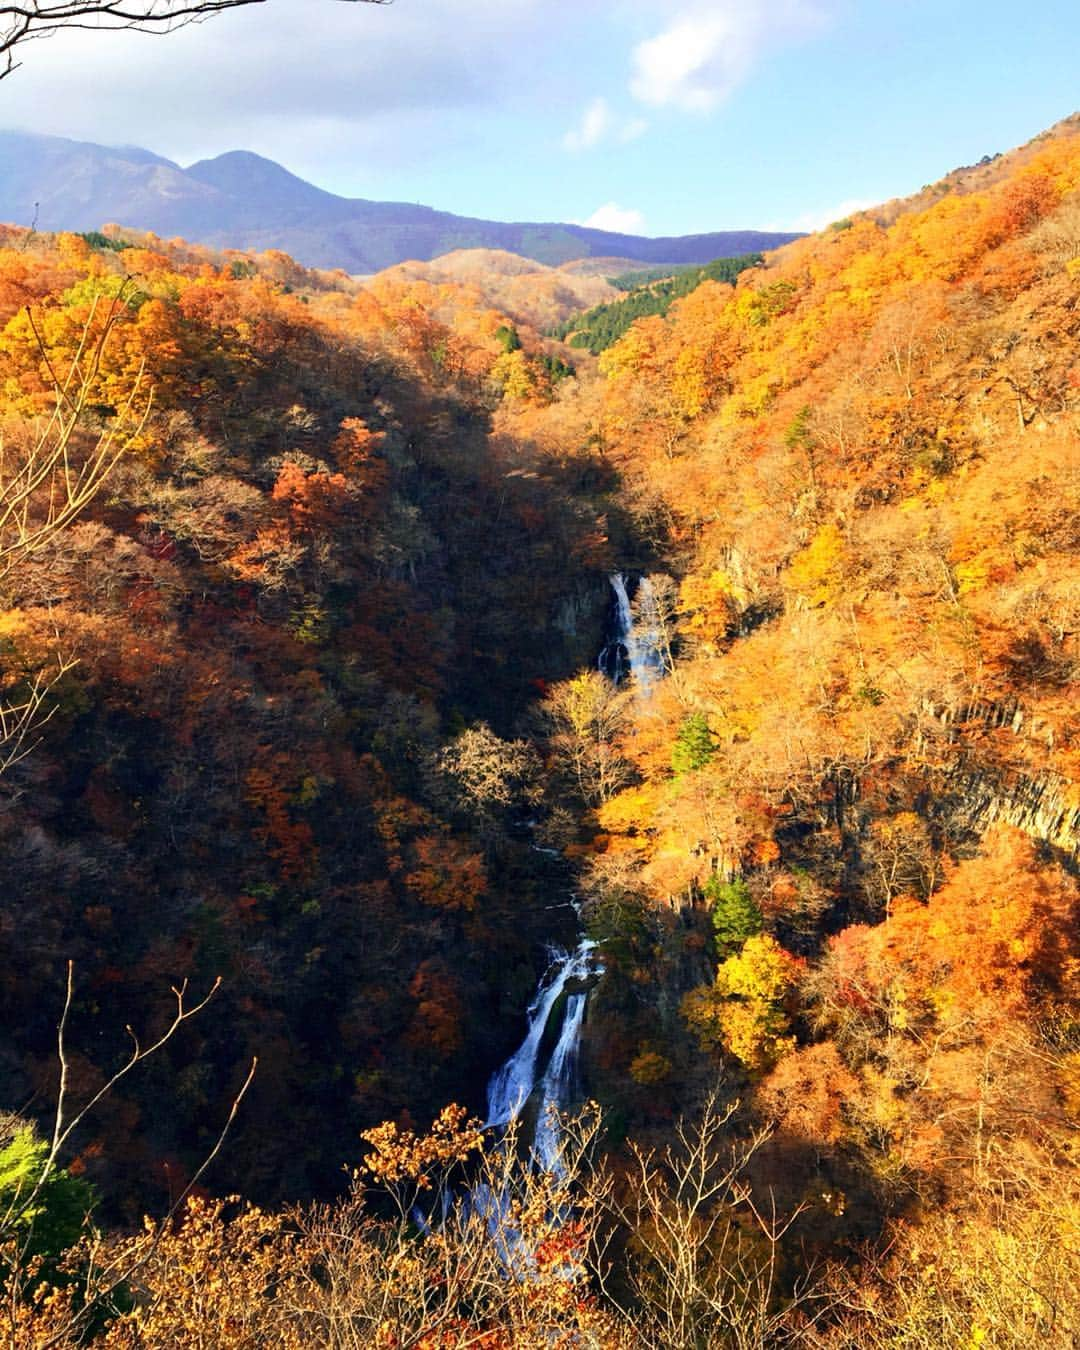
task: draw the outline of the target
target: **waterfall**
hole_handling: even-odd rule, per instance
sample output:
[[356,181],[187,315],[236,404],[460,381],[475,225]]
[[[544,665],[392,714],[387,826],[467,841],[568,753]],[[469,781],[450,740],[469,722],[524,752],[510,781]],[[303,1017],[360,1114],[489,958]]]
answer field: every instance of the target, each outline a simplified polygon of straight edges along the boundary
[[[584,938],[573,952],[555,951],[528,1009],[526,1035],[520,1047],[489,1079],[486,1127],[503,1127],[515,1120],[531,1099],[538,1108],[533,1140],[533,1153],[541,1166],[553,1170],[559,1166],[559,1114],[574,1103],[580,1038],[589,994],[576,988],[567,995],[557,1040],[545,1067],[540,1065],[541,1052],[554,1010],[571,981],[586,979],[595,972],[594,942]],[[613,573],[609,579],[615,599],[614,635],[599,655],[598,667],[617,684],[629,674],[639,694],[647,695],[653,681],[663,675],[665,666],[659,608],[652,580],[646,575],[639,579],[632,605],[625,574]]]
[[615,636],[604,648],[599,657],[598,667],[618,685],[628,672],[639,692],[647,694],[654,680],[663,674],[664,666],[658,608],[652,580],[646,575],[639,580],[632,606],[624,573],[613,573],[609,579],[616,600],[616,615]]
[[560,1170],[558,1112],[565,1110],[571,1105],[575,1094],[577,1061],[581,1030],[588,996],[583,992],[570,995],[567,1002],[562,1029],[540,1088],[539,1110],[534,1139],[534,1151],[541,1165],[550,1172]]
[[631,656],[631,646],[633,639],[633,615],[624,575],[616,572],[609,579],[616,598],[616,641],[622,646],[633,671],[633,664]]
[[[542,1169],[561,1175],[559,1113],[573,1106],[578,1048],[588,995],[584,991],[568,995],[559,1037],[537,1091],[536,1079],[538,1052],[555,1003],[570,979],[586,977],[591,971],[590,954],[595,944],[585,938],[573,953],[557,953],[530,1008],[528,1032],[522,1046],[492,1078],[488,1090],[488,1126],[509,1124],[536,1092],[538,1100],[538,1115],[534,1132],[532,1156]],[[508,1271],[527,1277],[535,1268],[533,1254],[522,1247],[519,1233],[511,1221],[511,1199],[509,1193],[494,1193],[485,1183],[472,1187],[468,1201],[474,1211],[487,1216],[488,1230]]]
[[[558,1038],[538,1086],[538,1063],[546,1032],[557,1002],[570,982],[587,978],[595,972],[594,942],[584,937],[573,952],[551,949],[552,959],[528,1008],[527,1032],[521,1046],[489,1079],[486,1129],[507,1126],[518,1117],[530,1099],[536,1098],[539,1114],[534,1134],[533,1155],[544,1169],[555,1171],[559,1169],[559,1125],[557,1113],[573,1105],[578,1049],[588,995],[584,992],[569,993]],[[510,1221],[510,1195],[493,1192],[484,1182],[471,1186],[465,1203],[471,1211],[487,1216],[488,1229],[508,1270],[528,1269],[531,1256],[520,1249],[519,1236]],[[418,1206],[412,1210],[412,1219],[426,1235],[446,1221],[449,1193],[442,1195],[442,1216],[426,1213]]]
[[[517,1117],[528,1100],[537,1092],[540,1050],[554,1007],[570,981],[587,977],[593,972],[593,941],[584,938],[573,953],[556,952],[528,1010],[528,1026],[524,1041],[514,1054],[491,1078],[488,1089],[487,1126],[504,1126]],[[568,998],[559,1037],[539,1084],[539,1103],[541,1119],[537,1129],[537,1148],[550,1106],[565,1110],[571,1101],[578,1046],[587,995],[573,992]],[[557,1134],[550,1130],[545,1143],[545,1159],[557,1149]]]

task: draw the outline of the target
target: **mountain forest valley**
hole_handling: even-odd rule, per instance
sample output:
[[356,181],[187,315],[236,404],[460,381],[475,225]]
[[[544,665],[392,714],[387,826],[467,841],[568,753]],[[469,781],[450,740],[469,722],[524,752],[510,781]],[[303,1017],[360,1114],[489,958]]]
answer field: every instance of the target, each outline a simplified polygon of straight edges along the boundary
[[1080,115],[1025,144],[774,250],[674,279],[660,267],[625,281],[473,249],[363,277],[305,267],[282,252],[223,251],[116,225],[79,235],[0,226],[0,1323],[11,1347],[378,1347],[382,1350],[765,1347],[961,1350],[1080,1344],[1080,707]]

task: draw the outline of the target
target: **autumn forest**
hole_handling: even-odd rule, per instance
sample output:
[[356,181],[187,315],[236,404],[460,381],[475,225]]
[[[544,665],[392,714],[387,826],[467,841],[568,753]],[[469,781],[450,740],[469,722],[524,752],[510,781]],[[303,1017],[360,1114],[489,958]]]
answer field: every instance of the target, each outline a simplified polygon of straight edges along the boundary
[[[80,235],[0,226],[0,1273],[5,1344],[20,1347],[640,1347],[1061,1347],[1080,1339],[1080,725],[1075,684],[1080,665],[1080,116],[1021,146],[758,257],[625,283],[468,252],[363,278],[303,266],[281,252],[223,252],[118,226]],[[488,1082],[536,1026],[537,1081],[575,1015],[573,1090],[541,1166],[537,1104],[488,1129]],[[536,1018],[554,959],[584,943],[589,958]]]

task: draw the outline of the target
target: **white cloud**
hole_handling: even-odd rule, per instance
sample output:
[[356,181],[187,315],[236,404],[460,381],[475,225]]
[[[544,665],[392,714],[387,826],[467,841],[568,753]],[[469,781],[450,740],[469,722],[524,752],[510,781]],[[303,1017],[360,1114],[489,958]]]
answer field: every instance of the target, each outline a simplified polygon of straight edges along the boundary
[[257,151],[324,185],[365,196],[368,171],[430,162],[442,154],[476,148],[487,119],[481,111],[494,108],[520,116],[539,85],[561,100],[567,96],[564,44],[580,42],[576,15],[556,31],[541,0],[439,0],[432,5],[403,0],[393,5],[344,4],[329,0],[274,0],[271,4],[239,8],[165,36],[68,28],[45,42],[27,44],[23,68],[4,83],[3,125],[111,144],[140,143],[182,163],[237,147]]
[[743,82],[764,50],[817,26],[822,16],[815,0],[720,0],[719,4],[698,2],[686,5],[660,33],[637,44],[632,54],[631,92],[638,101],[652,107],[671,107],[690,112],[709,113]]
[[586,219],[575,223],[592,228],[626,234],[641,234],[645,228],[645,218],[641,211],[621,207],[618,203],[611,202],[601,206]]
[[823,229],[834,222],[844,219],[856,213],[867,209],[877,204],[873,199],[847,199],[828,207],[808,210],[786,224],[768,226],[769,229],[786,230],[805,232],[815,232]]
[[620,122],[604,97],[596,97],[588,104],[578,125],[567,132],[562,139],[563,147],[573,153],[594,148],[606,140],[614,140],[621,144],[628,144],[639,138],[648,128],[648,121],[639,117]]
[[563,139],[563,145],[567,150],[578,151],[594,147],[606,136],[611,129],[613,120],[610,106],[605,98],[597,97],[588,104],[577,127],[567,132]]
[[688,111],[708,112],[735,87],[746,70],[749,60],[750,35],[745,21],[732,14],[721,12],[688,16],[678,20],[658,35],[639,44],[634,50],[631,92],[640,101],[654,107],[674,106]]

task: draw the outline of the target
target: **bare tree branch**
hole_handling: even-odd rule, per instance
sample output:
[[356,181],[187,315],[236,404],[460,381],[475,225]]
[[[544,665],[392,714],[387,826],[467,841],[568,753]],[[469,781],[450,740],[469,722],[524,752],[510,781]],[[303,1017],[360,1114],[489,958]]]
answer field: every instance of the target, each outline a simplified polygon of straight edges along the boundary
[[[68,1117],[69,1064],[66,1045],[66,1035],[74,991],[74,963],[69,960],[64,1004],[57,1030],[57,1058],[60,1071],[52,1137],[41,1171],[33,1188],[21,1198],[18,1207],[4,1217],[3,1226],[8,1228],[32,1209],[58,1164],[59,1155],[70,1137],[97,1105],[138,1065],[164,1047],[183,1025],[203,1010],[218,991],[222,980],[218,977],[207,994],[193,1006],[186,1006],[187,980],[172,990],[177,1005],[172,1019],[162,1034],[144,1047],[130,1026],[125,1028],[133,1044],[126,1060],[72,1116]],[[254,1064],[233,1106],[226,1128],[232,1123],[240,1101],[247,1090],[254,1072]],[[196,1181],[222,1146],[223,1135],[196,1175]]]
[[[102,1099],[112,1092],[137,1066],[160,1051],[186,1023],[203,1011],[221,986],[220,976],[202,999],[190,1006],[187,1001],[187,981],[172,989],[176,1007],[168,1026],[145,1046],[130,1026],[125,1028],[133,1044],[124,1062],[83,1105],[69,1115],[69,1059],[67,1047],[67,1030],[74,997],[74,964],[69,960],[64,1002],[57,1028],[58,1091],[51,1140],[40,1171],[32,1187],[24,1194],[16,1193],[0,1220],[0,1240],[7,1240],[6,1257],[11,1263],[6,1287],[9,1329],[15,1325],[15,1308],[37,1271],[29,1257],[35,1209],[59,1165],[59,1157],[68,1140]],[[95,1314],[95,1308],[129,1280],[152,1257],[161,1238],[220,1151],[254,1078],[258,1061],[254,1058],[240,1088],[233,1098],[228,1116],[214,1143],[159,1225],[158,1233],[136,1262],[98,1264],[93,1258],[85,1274],[91,1295],[82,1307],[74,1308],[59,1333],[36,1341],[39,1350],[58,1344],[68,1345]],[[95,1256],[98,1248],[87,1223],[85,1232],[90,1256]],[[24,1237],[18,1238],[20,1223],[29,1218]]]
[[[63,29],[113,30],[126,29],[151,33],[166,33],[225,11],[255,4],[263,4],[266,0],[29,0],[24,4],[0,5],[0,80],[19,68],[18,49],[25,43]],[[389,4],[393,0],[336,0],[340,3]]]
[[104,351],[126,301],[126,284],[111,300],[99,332],[95,335],[99,314],[99,298],[95,300],[66,375],[56,372],[35,327],[32,312],[27,311],[40,350],[54,384],[55,405],[27,448],[12,453],[0,438],[0,580],[74,520],[97,494],[120,458],[145,428],[152,401],[152,393],[143,394],[143,371],[138,372],[127,398],[80,464],[74,459],[74,439],[93,400]]
[[50,702],[48,697],[63,676],[77,664],[76,660],[57,655],[56,667],[48,672],[40,671],[34,676],[26,693],[19,702],[8,704],[0,703],[0,777],[34,750],[40,742],[39,732],[56,712],[58,705]]

